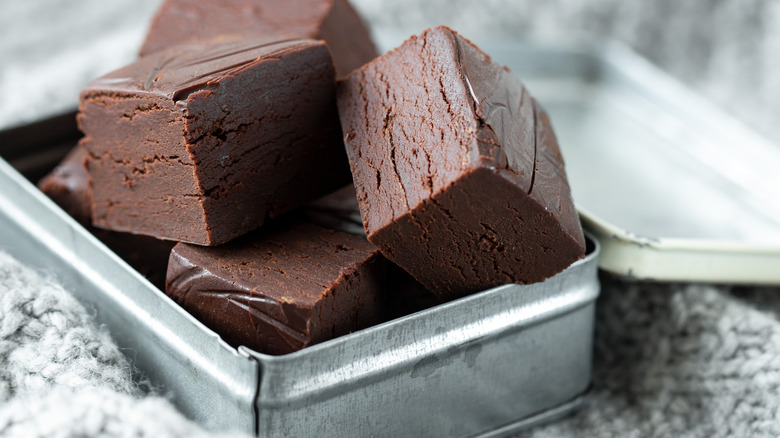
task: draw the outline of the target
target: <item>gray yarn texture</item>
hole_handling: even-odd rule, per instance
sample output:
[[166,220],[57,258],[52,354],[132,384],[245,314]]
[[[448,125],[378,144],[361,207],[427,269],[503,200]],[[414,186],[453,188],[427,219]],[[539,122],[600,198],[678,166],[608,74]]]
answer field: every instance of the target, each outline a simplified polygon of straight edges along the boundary
[[690,437],[780,437],[780,322],[772,309],[780,305],[780,288],[734,288],[697,284],[691,285],[631,284],[604,278],[597,308],[594,367],[593,396],[585,410],[569,419],[532,431],[529,437],[587,436],[642,437],[686,436]]
[[[597,307],[593,391],[588,407],[570,418],[523,433],[530,437],[608,436],[621,437],[780,437],[780,289],[701,285],[628,283],[604,277]],[[780,146],[780,40],[780,0],[393,0],[353,0],[377,32],[414,32],[445,22],[472,39],[486,32],[511,38],[576,38],[582,31],[622,41]],[[165,398],[145,390],[133,378],[132,366],[85,310],[47,275],[26,268],[4,253],[0,253],[0,437],[153,436],[216,436],[182,417]],[[6,2],[0,16],[0,128],[47,116],[73,106],[79,89],[91,78],[132,60],[149,19],[160,0],[80,0],[78,8],[64,0],[42,0],[38,2]]]
[[43,393],[55,386],[75,388],[109,387],[127,395],[134,392],[127,360],[112,342],[108,333],[97,329],[89,316],[78,302],[53,281],[47,281],[32,271],[21,266],[7,254],[0,253],[0,347],[0,401],[6,401],[22,393]]
[[0,252],[0,437],[197,437],[213,436],[182,416],[164,397],[146,394],[133,379],[130,365],[104,329],[95,325],[94,320],[78,302],[54,280],[24,266],[4,252]]

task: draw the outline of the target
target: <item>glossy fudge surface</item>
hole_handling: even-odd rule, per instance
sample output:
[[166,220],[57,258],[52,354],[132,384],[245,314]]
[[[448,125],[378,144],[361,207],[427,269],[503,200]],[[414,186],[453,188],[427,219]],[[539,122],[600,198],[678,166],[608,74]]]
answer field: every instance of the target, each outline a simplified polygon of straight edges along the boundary
[[383,315],[385,260],[374,246],[362,237],[326,229],[310,224],[297,223],[290,225],[274,225],[217,247],[202,247],[180,243],[171,252],[166,289],[168,294],[184,308],[234,346],[245,345],[261,353],[284,354],[378,323]]
[[186,46],[156,53],[90,83],[81,94],[79,124],[86,137],[82,143],[88,152],[87,165],[93,184],[93,225],[109,229],[146,234],[160,238],[204,245],[218,245],[254,229],[266,220],[310,201],[349,182],[350,176],[336,111],[334,71],[326,44],[311,40],[270,41],[253,39],[220,44]]
[[532,283],[554,275],[585,254],[584,236],[574,207],[559,150],[548,117],[515,76],[492,60],[470,42],[444,26],[420,34],[348,76],[339,86],[337,101],[362,217],[368,237],[382,252],[442,299],[450,299],[505,283]]
[[84,163],[87,157],[86,149],[76,145],[55,168],[38,183],[40,190],[55,202],[72,217],[84,226],[119,256],[160,289],[164,288],[168,259],[174,243],[146,236],[97,229],[91,226],[91,203],[92,197],[88,174]]
[[140,52],[142,56],[179,44],[207,40],[226,40],[256,36],[280,39],[295,38],[324,39],[331,50],[338,76],[344,75],[373,59],[377,54],[367,26],[347,0],[205,0],[201,1],[187,0],[166,0],[157,11]]

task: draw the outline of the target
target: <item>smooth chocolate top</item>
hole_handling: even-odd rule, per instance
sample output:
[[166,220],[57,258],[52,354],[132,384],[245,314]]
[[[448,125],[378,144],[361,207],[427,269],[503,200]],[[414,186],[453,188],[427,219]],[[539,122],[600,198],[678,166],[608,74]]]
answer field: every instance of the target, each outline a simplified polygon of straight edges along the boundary
[[201,41],[224,41],[255,37],[265,37],[271,39],[307,38],[325,40],[330,47],[339,75],[343,75],[364,64],[377,55],[367,27],[353,8],[346,0],[287,0],[283,1],[263,0],[166,0],[157,11],[140,52],[144,56],[180,44],[189,44]]
[[336,281],[348,267],[376,254],[377,249],[364,238],[309,224],[299,224],[289,229],[274,233],[270,230],[258,235],[265,238],[254,239],[249,236],[227,244],[214,247],[202,247],[185,244],[177,244],[171,263],[181,263],[186,259],[188,265],[198,265],[198,272],[184,270],[179,276],[168,280],[180,288],[206,272],[226,280],[245,293],[254,295],[263,288],[262,297],[274,300],[282,299],[285,305],[264,301],[259,295],[255,297],[259,306],[273,314],[283,315],[287,310],[293,309],[293,314],[283,318],[294,318],[294,307],[289,309],[286,305],[310,306],[321,298],[322,290]]
[[232,36],[244,36],[248,32],[254,35],[283,38],[315,38],[320,24],[332,6],[334,0],[291,0],[281,1],[223,0],[215,1],[167,0],[161,6],[154,18],[140,52],[144,56],[183,43],[191,43],[210,39],[220,36],[230,40]]
[[187,99],[192,94],[199,92],[208,93],[218,87],[220,82],[238,75],[243,71],[266,60],[275,60],[287,53],[325,45],[320,41],[297,39],[277,40],[265,38],[252,38],[209,44],[195,44],[178,46],[141,58],[134,63],[108,74],[89,83],[82,92],[82,101],[96,94],[119,93],[132,93],[138,95],[152,95],[162,97],[173,102]]
[[530,197],[543,207],[559,221],[564,231],[574,240],[584,253],[586,244],[578,214],[576,210],[566,176],[564,162],[548,115],[541,106],[534,99],[534,110],[536,126],[536,156],[534,170],[533,183],[529,193]]
[[[364,304],[362,311],[367,318],[377,312],[377,302],[370,289],[379,285],[358,286],[355,281],[367,281],[370,274],[359,275],[360,266],[375,262],[379,256],[378,250],[363,237],[326,229],[311,224],[300,223],[289,226],[270,226],[229,243],[215,247],[201,247],[180,243],[172,251],[168,266],[167,293],[189,311],[204,318],[208,324],[234,345],[243,344],[264,352],[275,354],[291,352],[318,340],[314,325],[329,326],[343,324],[352,329],[358,329],[359,321],[352,321],[361,311],[355,304]],[[337,286],[345,289],[334,298],[340,305],[331,304],[324,310],[316,312],[315,307],[329,303],[329,296]],[[332,321],[313,320],[324,315]],[[247,319],[236,319],[239,314],[247,314]],[[225,309],[216,308],[215,301]]]

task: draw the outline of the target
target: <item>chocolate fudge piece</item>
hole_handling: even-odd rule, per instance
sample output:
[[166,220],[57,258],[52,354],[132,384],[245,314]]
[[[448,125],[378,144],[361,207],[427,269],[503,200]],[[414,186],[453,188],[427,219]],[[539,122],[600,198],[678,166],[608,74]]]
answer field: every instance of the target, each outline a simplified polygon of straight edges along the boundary
[[308,40],[270,42],[254,39],[212,45],[179,47],[156,53],[90,83],[82,92],[79,125],[87,137],[82,143],[89,153],[87,164],[93,184],[93,224],[98,227],[151,235],[159,238],[208,245],[219,245],[262,225],[266,218],[277,216],[350,182],[350,175],[336,110],[334,72],[328,49],[323,42]]
[[458,34],[443,26],[420,34],[348,76],[340,85],[337,94],[341,120],[365,229],[369,238],[384,254],[444,300],[506,283],[529,283],[544,280],[584,256],[585,239],[572,202],[561,156],[547,116],[516,77]]
[[202,247],[185,244],[176,244],[170,256],[166,292],[185,309],[219,334],[232,346],[244,345],[260,352],[271,354],[285,354],[362,328],[377,322],[381,319],[384,281],[384,258],[365,238],[322,228],[311,224],[296,223],[285,226],[271,226],[218,247]]
[[226,40],[254,36],[280,38],[308,38],[325,40],[331,51],[338,76],[345,75],[376,57],[377,53],[368,28],[347,0],[207,0],[203,1],[183,0],[166,0],[157,11],[140,52],[142,56],[179,44],[216,39]]
[[89,185],[89,175],[84,164],[87,157],[86,150],[76,145],[55,168],[38,183],[39,189],[63,209],[67,213],[82,225],[87,226],[91,225],[91,207],[92,197]]
[[39,189],[88,230],[158,288],[163,289],[169,255],[175,243],[146,236],[96,229],[90,225],[91,214],[90,209],[92,197],[89,181],[89,176],[84,163],[87,157],[86,149],[76,145],[53,170],[38,183]]

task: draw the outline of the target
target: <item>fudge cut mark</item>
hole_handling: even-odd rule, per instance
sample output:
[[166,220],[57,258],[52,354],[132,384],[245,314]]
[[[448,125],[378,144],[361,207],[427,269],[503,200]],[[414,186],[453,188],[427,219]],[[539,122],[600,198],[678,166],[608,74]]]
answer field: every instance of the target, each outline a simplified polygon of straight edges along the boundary
[[75,146],[51,172],[38,182],[39,189],[88,230],[158,288],[164,289],[168,259],[174,243],[151,237],[98,229],[91,226],[91,212],[92,194],[89,182],[89,175],[85,166],[87,152],[82,146]]
[[305,38],[325,40],[331,51],[338,76],[345,75],[377,56],[377,51],[371,37],[368,27],[347,0],[208,0],[204,1],[180,0],[166,0],[157,11],[140,52],[141,57],[179,44],[211,40],[226,40],[257,36],[281,39],[288,38]]
[[528,283],[544,280],[585,255],[584,235],[573,207],[560,153],[547,117],[516,77],[458,34],[443,26],[408,39],[405,43],[351,74],[340,84],[337,94],[342,126],[367,238],[388,257],[444,300],[509,282]]
[[82,143],[89,152],[87,163],[93,186],[93,224],[98,227],[151,235],[159,238],[208,245],[221,244],[260,226],[267,217],[274,217],[314,199],[349,182],[350,177],[336,110],[334,72],[328,49],[322,41],[295,40],[271,42],[254,39],[212,45],[180,47],[156,53],[92,82],[82,93],[79,125],[87,137]]
[[166,291],[175,301],[234,346],[244,345],[262,353],[285,354],[377,323],[381,320],[384,295],[385,260],[376,248],[363,237],[329,230],[310,224],[298,223],[259,231],[218,247],[201,247],[180,243],[171,252]]

